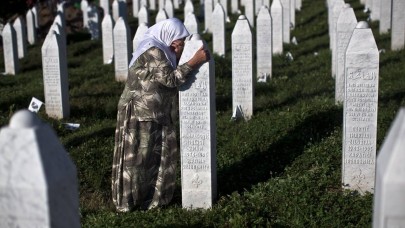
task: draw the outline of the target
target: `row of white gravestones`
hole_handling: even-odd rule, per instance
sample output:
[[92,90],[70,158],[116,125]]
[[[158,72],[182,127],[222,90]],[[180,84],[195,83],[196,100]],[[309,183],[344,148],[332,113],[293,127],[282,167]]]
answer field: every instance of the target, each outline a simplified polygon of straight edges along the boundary
[[365,21],[359,22],[354,30],[347,47],[345,58],[345,92],[343,110],[344,115],[343,126],[342,180],[342,184],[345,189],[356,190],[362,194],[369,192],[373,193],[375,180],[377,121],[378,99],[379,63],[379,52],[373,34]]
[[405,227],[405,195],[403,194],[405,191],[405,180],[404,175],[405,171],[404,167],[405,157],[405,145],[403,139],[405,136],[405,108],[401,108],[391,126],[379,152],[377,159],[376,169],[376,183],[374,196],[373,215],[373,227]]
[[5,68],[5,74],[16,75],[19,71],[18,50],[17,43],[17,39],[16,32],[12,25],[13,24],[7,23],[4,27],[2,32],[3,42],[3,49]]
[[341,12],[338,18],[336,25],[335,47],[334,49],[335,57],[336,72],[335,81],[335,104],[343,103],[344,99],[345,71],[344,67],[345,55],[346,49],[352,34],[357,24],[357,20],[353,9],[346,4],[346,6]]
[[78,182],[76,168],[54,131],[48,124],[42,122],[34,113],[27,110],[20,110],[13,115],[8,126],[3,127],[0,132],[0,212],[0,227],[75,227],[80,227]]
[[[193,71],[188,81],[180,87],[179,98],[180,131],[181,167],[182,204],[184,208],[210,208],[215,200],[217,193],[216,158],[216,128],[215,105],[215,72],[213,59],[200,66],[198,70]],[[179,64],[185,63],[203,46],[207,47],[206,43],[202,40],[198,34],[193,34],[190,40],[186,42]]]
[[238,19],[232,33],[232,67],[232,108],[234,112],[233,118],[243,118],[247,120],[251,119],[253,112],[253,100],[254,96],[253,79],[253,41],[249,23],[247,19],[243,14]]

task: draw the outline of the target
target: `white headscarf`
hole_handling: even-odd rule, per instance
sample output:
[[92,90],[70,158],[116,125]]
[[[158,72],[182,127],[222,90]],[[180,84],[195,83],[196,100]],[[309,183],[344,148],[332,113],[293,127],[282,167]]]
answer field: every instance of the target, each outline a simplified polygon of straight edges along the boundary
[[173,67],[176,68],[177,64],[176,55],[170,48],[171,43],[175,40],[184,38],[190,35],[183,23],[179,19],[175,18],[170,18],[157,23],[149,28],[144,35],[139,45],[133,54],[132,60],[130,62],[129,67],[131,67],[135,60],[146,51],[152,47],[156,47],[163,51]]

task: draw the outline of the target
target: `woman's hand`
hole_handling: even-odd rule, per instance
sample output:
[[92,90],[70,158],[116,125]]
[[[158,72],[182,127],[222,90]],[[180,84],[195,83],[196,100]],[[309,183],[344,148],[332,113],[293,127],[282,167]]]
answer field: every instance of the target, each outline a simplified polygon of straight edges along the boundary
[[204,46],[202,46],[194,55],[187,63],[189,65],[194,69],[195,69],[202,64],[210,60],[210,56],[209,51],[204,49]]

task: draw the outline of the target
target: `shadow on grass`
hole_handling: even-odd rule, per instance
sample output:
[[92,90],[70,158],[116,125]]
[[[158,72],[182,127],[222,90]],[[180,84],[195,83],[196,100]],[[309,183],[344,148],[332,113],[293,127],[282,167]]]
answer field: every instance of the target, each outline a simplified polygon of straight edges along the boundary
[[318,113],[307,118],[293,129],[285,134],[281,139],[274,143],[265,151],[253,154],[239,162],[225,168],[218,170],[218,191],[220,196],[229,194],[235,191],[241,192],[245,189],[249,190],[253,186],[260,182],[266,181],[270,178],[281,175],[286,167],[290,165],[296,158],[302,154],[308,142],[318,143],[338,126],[342,124],[342,109],[337,107],[332,107],[331,109]]

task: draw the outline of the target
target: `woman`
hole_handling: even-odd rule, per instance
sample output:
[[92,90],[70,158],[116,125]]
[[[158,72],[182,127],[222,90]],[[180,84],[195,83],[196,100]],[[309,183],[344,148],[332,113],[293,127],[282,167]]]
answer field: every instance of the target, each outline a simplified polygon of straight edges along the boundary
[[133,56],[129,66],[129,73],[124,90],[118,104],[117,125],[115,135],[115,142],[112,177],[112,187],[113,201],[116,207],[117,211],[126,212],[138,207],[146,209],[168,204],[172,200],[175,184],[175,168],[178,157],[177,143],[175,131],[171,118],[171,105],[177,93],[177,87],[185,82],[190,72],[210,58],[208,52],[201,47],[187,63],[177,66],[178,61],[182,53],[185,39],[189,34],[181,21],[175,18],[171,18],[158,23],[148,29]]

